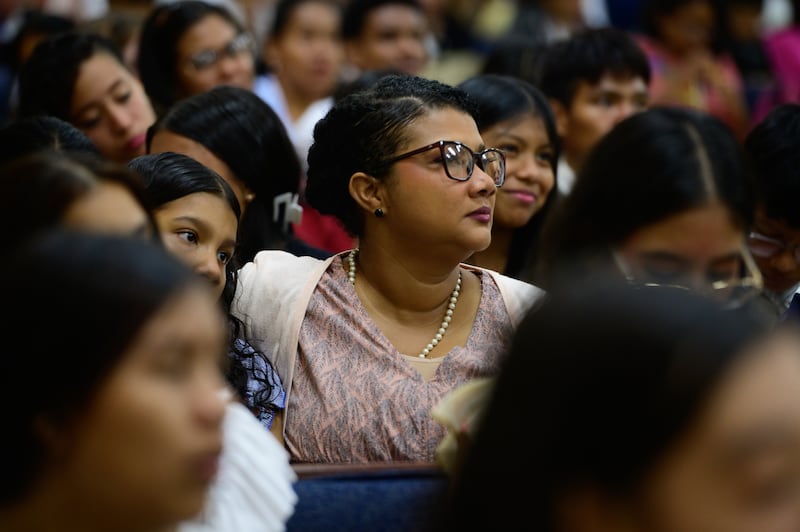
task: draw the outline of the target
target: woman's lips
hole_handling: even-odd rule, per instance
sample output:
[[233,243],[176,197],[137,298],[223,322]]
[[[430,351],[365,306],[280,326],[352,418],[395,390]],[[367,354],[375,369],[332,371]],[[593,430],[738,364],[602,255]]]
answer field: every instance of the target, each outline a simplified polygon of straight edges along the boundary
[[492,217],[492,213],[490,207],[482,207],[470,213],[468,216],[469,217],[478,221],[485,223],[491,222]]
[[532,192],[520,190],[513,190],[511,191],[505,191],[506,193],[525,205],[529,205],[535,203],[537,197]]
[[136,135],[127,141],[126,146],[131,151],[139,149],[146,141],[146,133],[141,133]]

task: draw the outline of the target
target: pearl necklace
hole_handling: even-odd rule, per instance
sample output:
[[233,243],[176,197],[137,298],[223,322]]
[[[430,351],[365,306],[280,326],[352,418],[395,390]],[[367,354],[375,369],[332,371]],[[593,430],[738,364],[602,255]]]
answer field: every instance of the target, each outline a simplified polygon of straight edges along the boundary
[[[462,283],[462,275],[460,270],[457,283],[449,299],[448,307],[443,320],[436,334],[426,346],[418,355],[419,358],[426,358],[442,339],[446,331],[450,324],[455,307],[459,297]],[[348,255],[347,259],[349,268],[348,271],[348,279],[353,286],[355,285],[356,271],[356,259],[359,249],[355,247]]]

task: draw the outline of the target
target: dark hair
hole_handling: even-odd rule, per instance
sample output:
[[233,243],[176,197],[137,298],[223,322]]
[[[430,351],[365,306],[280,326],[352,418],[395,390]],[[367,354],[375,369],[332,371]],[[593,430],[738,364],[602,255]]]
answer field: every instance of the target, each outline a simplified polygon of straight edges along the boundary
[[24,59],[20,54],[22,53],[22,47],[26,40],[32,37],[40,39],[53,35],[73,30],[76,28],[76,22],[71,18],[53,13],[45,12],[39,9],[27,9],[22,14],[22,18],[21,25],[11,45],[13,49],[14,55],[12,61],[14,68],[19,69]]
[[319,212],[337,217],[351,235],[359,236],[363,227],[362,213],[348,192],[350,176],[357,172],[364,172],[378,179],[386,177],[390,166],[384,163],[409,141],[406,132],[409,126],[432,110],[453,108],[475,117],[477,112],[474,103],[463,90],[430,79],[409,75],[389,75],[382,77],[369,88],[349,94],[334,104],[325,117],[318,122],[314,131],[314,142],[309,151],[305,194],[308,201]]
[[153,239],[157,239],[158,232],[151,211],[151,206],[139,176],[122,166],[90,154],[61,152],[50,149],[43,149],[3,162],[0,166],[0,182],[4,191],[0,196],[0,223],[14,230],[4,231],[0,237],[0,249],[5,253],[33,237],[37,233],[62,225],[62,220],[69,208],[103,181],[118,183],[128,190],[146,213]]
[[754,215],[753,183],[739,145],[729,128],[715,118],[700,111],[678,108],[655,107],[622,120],[595,146],[577,178],[573,191],[562,200],[545,224],[542,237],[542,264],[546,278],[574,267],[585,272],[591,272],[600,264],[608,264],[611,248],[639,229],[681,212],[717,201],[726,207],[733,222],[745,230],[751,225]]
[[282,249],[290,229],[286,209],[275,214],[274,199],[286,193],[297,194],[300,187],[301,165],[283,124],[272,108],[251,91],[235,87],[220,86],[177,102],[148,132],[147,140],[148,152],[154,134],[160,130],[170,131],[199,143],[224,162],[238,178],[256,195],[246,209],[240,223],[237,259],[240,264],[251,261],[257,252],[266,249]]
[[341,35],[344,40],[353,40],[359,37],[363,31],[365,22],[371,12],[386,5],[394,5],[407,6],[417,10],[421,13],[424,13],[422,6],[417,0],[349,0],[345,6],[342,19],[341,30]]
[[604,76],[641,78],[649,85],[651,74],[648,58],[630,34],[612,27],[586,29],[576,33],[566,40],[556,41],[545,48],[540,55],[536,68],[535,85],[550,98],[554,99],[569,108],[580,82],[595,84]]
[[181,98],[178,85],[178,44],[183,35],[193,26],[208,16],[215,15],[225,20],[239,32],[245,32],[241,24],[224,6],[197,0],[182,0],[178,2],[155,6],[146,17],[142,25],[137,58],[137,66],[140,79],[159,117],[172,105]]
[[328,5],[340,12],[343,5],[337,0],[278,0],[273,12],[271,19],[270,29],[268,35],[270,39],[280,37],[287,28],[296,9],[301,6],[308,3],[319,3]]
[[71,123],[71,107],[75,86],[82,64],[99,53],[104,53],[116,60],[122,68],[126,68],[120,51],[112,41],[98,34],[77,32],[66,32],[46,38],[37,45],[27,62],[22,67],[19,77],[19,101],[16,111],[16,118],[39,115],[51,115]]
[[800,229],[800,212],[797,201],[800,196],[800,123],[800,104],[788,103],[776,106],[749,132],[743,145],[752,163],[755,179],[755,185],[758,203],[762,205],[767,216],[779,220],[783,220],[794,228]]
[[[197,281],[184,265],[150,242],[127,237],[53,231],[14,250],[14,256],[0,264],[4,278],[12,280],[3,290],[17,308],[0,325],[4,339],[0,361],[0,402],[5,406],[4,421],[7,431],[0,444],[0,453],[15,457],[3,466],[3,481],[0,485],[0,504],[5,505],[23,498],[50,464],[47,449],[49,445],[40,430],[40,422],[48,422],[60,427],[84,415],[98,390],[121,360],[145,324],[171,299]],[[31,393],[29,377],[33,375],[39,392]]]
[[552,110],[546,98],[536,87],[521,79],[510,76],[486,74],[469,78],[457,86],[462,89],[477,103],[478,112],[476,121],[480,133],[498,123],[516,117],[530,114],[542,120],[549,142],[553,147],[553,158],[551,163],[554,179],[554,185],[544,206],[522,227],[515,230],[513,234],[505,274],[515,277],[533,273],[533,262],[536,258],[539,236],[543,222],[558,200],[557,173],[557,163],[560,153],[559,139]]
[[[641,25],[643,32],[658,41],[662,40],[663,36],[659,27],[661,19],[665,16],[671,15],[677,10],[698,1],[699,0],[646,0],[643,4],[641,11]],[[720,33],[717,0],[702,0],[711,6],[715,13],[714,22],[714,31],[711,36],[711,40],[709,44],[711,50],[715,53],[719,53],[721,49]]]
[[[585,488],[595,488],[611,496],[634,497],[662,458],[688,432],[721,381],[743,356],[753,356],[747,349],[769,332],[769,322],[743,310],[727,311],[695,292],[668,288],[639,289],[611,282],[580,282],[548,296],[540,306],[530,311],[518,328],[486,410],[455,483],[446,522],[451,529],[483,529],[516,530],[522,522],[529,531],[552,532],[563,529],[559,518],[570,495]],[[521,482],[525,489],[513,489]]]
[[527,81],[535,85],[537,81],[537,65],[547,45],[534,37],[513,35],[509,35],[499,39],[493,43],[483,60],[480,73],[485,74],[510,75]]
[[92,154],[99,157],[100,153],[86,134],[70,123],[54,116],[46,115],[38,115],[24,118],[4,125],[0,129],[0,161],[7,161],[23,155],[44,149]]
[[[225,200],[238,221],[241,214],[240,206],[235,194],[227,182],[214,171],[189,156],[172,152],[164,152],[156,154],[149,154],[136,157],[128,163],[128,167],[139,174],[143,180],[147,195],[154,210],[167,203],[195,193],[208,193]],[[232,259],[226,265],[226,281],[222,296],[225,309],[229,309],[236,288],[237,276],[237,266]]]
[[[222,198],[226,201],[238,220],[240,216],[239,203],[233,191],[225,180],[212,170],[186,155],[172,152],[164,152],[139,156],[130,161],[129,166],[140,173],[145,181],[148,192],[156,209],[161,205],[192,194],[204,192]],[[235,341],[240,335],[242,327],[240,320],[230,312],[238,281],[237,263],[233,260],[226,264],[226,282],[220,300],[221,305],[227,316],[231,327],[230,355],[225,373],[227,379],[242,401],[248,401],[247,377],[250,377],[261,384],[262,390],[252,396],[252,402],[246,405],[253,410],[272,410],[271,399],[275,390],[270,380],[256,371],[250,375],[245,368],[245,361],[249,361],[246,367],[258,367],[271,364],[263,354]],[[254,358],[262,359],[261,365],[251,363]]]

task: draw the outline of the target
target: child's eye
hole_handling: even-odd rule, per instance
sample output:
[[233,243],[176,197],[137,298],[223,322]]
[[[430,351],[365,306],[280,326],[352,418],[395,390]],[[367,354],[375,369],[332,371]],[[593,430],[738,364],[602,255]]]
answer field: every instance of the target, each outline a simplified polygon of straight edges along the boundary
[[186,230],[177,232],[177,235],[181,238],[191,243],[197,243],[199,239],[196,233],[192,231]]

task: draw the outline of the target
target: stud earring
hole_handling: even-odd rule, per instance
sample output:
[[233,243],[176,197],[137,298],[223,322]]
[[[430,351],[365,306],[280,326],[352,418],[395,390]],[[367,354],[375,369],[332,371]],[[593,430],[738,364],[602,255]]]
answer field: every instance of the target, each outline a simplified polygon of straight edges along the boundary
[[382,209],[380,208],[376,208],[374,212],[375,217],[378,218],[382,218],[384,215],[384,213]]

